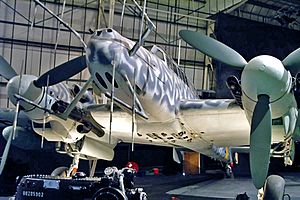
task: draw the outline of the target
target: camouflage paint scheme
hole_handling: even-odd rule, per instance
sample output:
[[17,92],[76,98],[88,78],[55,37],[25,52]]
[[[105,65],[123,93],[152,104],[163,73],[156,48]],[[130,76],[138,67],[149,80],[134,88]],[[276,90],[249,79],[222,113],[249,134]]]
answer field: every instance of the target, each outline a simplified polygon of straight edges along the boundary
[[[174,147],[183,147],[223,160],[231,159],[225,154],[227,146],[249,145],[249,125],[243,111],[234,101],[229,99],[207,100],[199,99],[194,88],[178,65],[164,53],[165,52],[155,45],[149,50],[143,47],[139,48],[135,55],[129,56],[130,49],[134,46],[134,42],[122,36],[113,29],[103,29],[95,31],[86,48],[86,62],[93,80],[93,86],[109,97],[111,96],[113,67],[115,67],[114,99],[119,108],[114,110],[111,130],[112,134],[112,140],[109,144],[110,110],[110,105],[98,105],[93,102],[89,104],[78,103],[77,107],[83,109],[84,113],[91,115],[96,122],[102,126],[105,134],[100,136],[91,131],[85,134],[78,132],[78,126],[82,123],[70,119],[64,120],[52,113],[44,110],[51,110],[54,103],[61,100],[69,104],[74,97],[72,93],[72,89],[61,83],[49,87],[46,95],[46,88],[39,89],[33,84],[37,77],[30,75],[16,76],[10,79],[7,87],[9,99],[16,105],[17,101],[14,95],[19,94],[25,99],[32,101],[34,105],[24,101],[20,101],[20,105],[29,118],[33,120],[33,130],[48,140],[68,143],[73,148],[65,149],[69,154],[80,154],[83,159],[100,159],[111,160],[114,155],[113,149],[119,141],[132,142],[132,106],[135,101],[136,119],[134,138],[134,143],[160,145]],[[47,125],[44,131],[42,127],[44,115]],[[134,89],[137,98],[133,99]],[[20,77],[22,86],[19,88]]]
[[[149,52],[144,46],[140,48],[134,56],[129,57],[129,51],[133,47],[134,42],[122,36],[113,29],[102,29],[95,31],[88,44],[86,56],[89,70],[97,87],[104,93],[109,95],[111,91],[111,82],[107,74],[112,74],[114,63],[116,72],[115,81],[115,98],[132,107],[133,95],[132,89],[135,83],[137,88],[136,93],[138,105],[137,110],[145,113],[148,119],[138,118],[137,129],[137,133],[135,136],[135,142],[142,143],[149,143],[176,147],[181,146],[215,157],[218,157],[212,149],[215,143],[224,147],[234,145],[241,145],[248,144],[249,125],[244,115],[243,110],[238,107],[233,100],[200,100],[196,94],[195,90],[182,71],[172,59],[168,58],[164,51],[154,45]],[[131,142],[131,113],[129,109],[127,120],[115,118],[117,124],[123,123],[127,125],[122,129],[113,129],[113,136],[127,142]],[[227,123],[211,131],[208,124],[203,124],[199,115],[206,114],[211,115],[211,120],[217,119],[211,122],[217,124],[222,120]],[[92,112],[96,120],[105,127],[109,126],[108,116],[97,112]],[[230,120],[239,120],[240,122],[237,127],[227,120],[220,118],[220,114],[231,115]],[[222,135],[222,138],[231,134],[230,139],[225,142],[219,142],[215,134]],[[186,117],[195,112],[200,118],[191,120],[196,124],[188,123],[191,121]],[[208,136],[200,136],[204,129]],[[238,133],[237,140],[232,132]]]

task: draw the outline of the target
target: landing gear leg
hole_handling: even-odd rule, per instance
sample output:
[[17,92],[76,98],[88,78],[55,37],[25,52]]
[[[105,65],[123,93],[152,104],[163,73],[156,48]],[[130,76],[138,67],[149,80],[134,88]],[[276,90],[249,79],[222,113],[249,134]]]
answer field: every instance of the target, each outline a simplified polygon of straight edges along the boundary
[[263,200],[264,194],[264,188],[263,187],[258,190],[257,199],[259,200]]
[[93,177],[94,176],[97,163],[97,160],[90,160],[89,163],[90,168],[89,171],[89,177]]
[[79,154],[75,154],[73,160],[73,161],[67,173],[67,176],[70,177],[72,176],[77,172],[79,164],[80,156]]
[[285,166],[290,165],[292,165],[293,164],[295,148],[294,142],[291,138],[286,141],[285,142],[284,160],[284,162]]
[[225,167],[225,174],[226,178],[233,178],[234,176],[233,177],[233,172],[231,167],[230,164],[227,163]]

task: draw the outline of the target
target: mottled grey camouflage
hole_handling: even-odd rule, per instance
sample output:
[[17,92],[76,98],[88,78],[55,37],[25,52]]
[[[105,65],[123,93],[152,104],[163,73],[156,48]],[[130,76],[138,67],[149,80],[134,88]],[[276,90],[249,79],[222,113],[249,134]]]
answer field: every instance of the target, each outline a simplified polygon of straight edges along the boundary
[[[115,89],[115,97],[122,100],[127,104],[132,106],[132,93],[130,89],[133,85],[134,74],[136,74],[135,80],[137,97],[143,106],[143,108],[149,117],[149,121],[167,121],[175,118],[177,109],[175,105],[179,105],[181,99],[196,99],[197,97],[194,88],[191,87],[191,84],[188,85],[170,68],[174,66],[176,70],[179,69],[171,60],[166,57],[165,53],[155,46],[149,51],[143,47],[140,48],[134,56],[130,57],[128,52],[134,44],[132,41],[122,36],[112,29],[103,29],[95,32],[88,45],[87,56],[89,69],[97,85],[103,93],[110,92],[111,88],[111,85],[105,76],[106,71],[112,75],[112,63],[115,62],[116,66],[116,81],[120,87]],[[95,75],[97,72],[106,82],[108,88],[103,87]],[[159,58],[155,53],[155,50],[163,56],[163,59]],[[157,108],[163,109],[162,112],[155,109]],[[124,82],[129,84],[125,85],[119,85]]]

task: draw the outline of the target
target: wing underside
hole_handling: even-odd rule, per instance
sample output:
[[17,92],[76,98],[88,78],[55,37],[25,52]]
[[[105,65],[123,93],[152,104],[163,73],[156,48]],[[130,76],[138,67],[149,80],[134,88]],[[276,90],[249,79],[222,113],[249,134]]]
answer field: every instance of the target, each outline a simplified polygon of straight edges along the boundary
[[249,135],[250,127],[243,110],[235,102],[235,100],[229,99],[225,99],[205,100],[199,99],[197,100],[185,100],[181,102],[179,109],[179,118],[186,128],[193,132],[198,134],[201,138],[218,146],[234,146],[249,145]]

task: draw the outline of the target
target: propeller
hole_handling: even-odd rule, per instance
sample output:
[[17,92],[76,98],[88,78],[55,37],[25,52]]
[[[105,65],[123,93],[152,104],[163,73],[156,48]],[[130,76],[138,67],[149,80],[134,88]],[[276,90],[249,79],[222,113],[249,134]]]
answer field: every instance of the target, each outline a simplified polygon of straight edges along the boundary
[[272,124],[271,112],[270,105],[269,96],[264,94],[258,96],[258,101],[255,106],[252,118],[250,136],[250,166],[253,182],[257,189],[262,188],[265,182],[267,176],[269,165],[271,144]]
[[[34,82],[35,86],[39,88],[43,87],[47,87],[58,83],[64,81],[82,71],[87,67],[85,55],[83,55],[62,64],[57,67],[52,69],[45,73],[41,76]],[[13,125],[13,130],[10,134],[7,141],[1,160],[0,169],[0,174],[2,173],[8,154],[11,142],[14,137],[16,132],[17,122],[20,104],[20,100],[18,98],[16,105],[16,110],[15,117]],[[0,57],[0,75],[4,77],[5,79],[9,80],[15,76],[17,76],[17,73],[15,71],[1,55]],[[83,45],[86,49],[86,44],[78,33],[71,27],[61,19],[54,14],[42,4],[39,0],[34,1],[43,8],[59,21],[62,24],[76,35]],[[20,93],[20,89],[22,76],[22,69],[19,81],[18,95]]]
[[6,80],[10,80],[13,77],[17,75],[16,71],[12,68],[8,62],[2,57],[4,56],[0,56],[0,75],[4,77]]
[[[37,79],[35,82],[36,87],[40,87],[39,88],[47,86],[47,78],[49,75],[49,86],[51,86],[63,81],[64,81],[80,72],[86,68],[86,59],[84,55],[83,55],[62,64],[50,70]],[[42,3],[38,0],[34,0],[35,3],[41,7],[51,15],[57,20],[61,23],[60,24],[64,26],[74,34],[79,40],[82,44],[85,50],[86,50],[87,46],[80,34],[67,23],[55,14]],[[65,2],[64,0],[64,4],[63,8],[65,6]]]
[[17,122],[19,110],[19,101],[18,101],[15,112],[14,120],[12,129],[11,130],[11,126],[6,127],[3,131],[3,132],[8,131],[10,131],[9,137],[8,137],[6,145],[3,153],[1,158],[0,169],[0,176],[2,173],[4,168],[8,155],[12,140],[14,138],[17,131]]
[[[250,144],[250,166],[253,182],[256,188],[260,188],[263,187],[268,172],[270,157],[271,142],[272,128],[272,118],[270,106],[270,97],[265,94],[260,94],[254,109],[253,114],[251,121]],[[179,34],[186,42],[203,53],[208,55],[213,58],[219,60],[219,61],[234,67],[244,68],[247,64],[246,60],[238,53],[234,50],[218,41],[205,35],[193,31],[185,30],[181,30]],[[297,56],[300,52],[297,50],[290,55],[282,62],[288,66],[293,66],[300,63],[300,61]]]
[[286,69],[288,70],[296,73],[299,72],[300,60],[300,48],[297,49],[288,55],[282,62]]
[[[60,82],[64,81],[73,76],[79,73],[87,67],[86,63],[86,59],[85,55],[82,55],[64,63],[48,71],[38,78],[35,82],[35,86],[39,88],[54,85]],[[17,76],[17,74],[10,64],[1,56],[0,57],[0,75],[4,77],[6,80],[10,80],[12,77]],[[49,78],[49,84],[48,81],[48,76]]]
[[[16,132],[17,125],[17,121],[19,110],[19,101],[17,101],[14,119],[13,124],[13,128],[9,135],[4,151],[1,158],[0,169],[0,176],[2,173],[8,156],[8,154],[11,144],[13,138],[14,139]],[[4,77],[5,79],[9,80],[14,77],[18,75],[17,74],[16,72],[9,63],[5,60],[3,56],[0,56],[0,75]],[[22,75],[21,74],[19,83],[18,94],[21,84]],[[22,74],[23,68],[23,66],[22,65],[21,72]]]
[[201,52],[219,61],[234,67],[243,68],[247,63],[247,61],[237,52],[231,48],[220,42],[203,34],[198,33],[198,32],[187,30],[180,30],[179,34],[183,40]]
[[[64,63],[48,71],[38,78],[35,82],[35,86],[39,88],[44,87],[46,87],[48,83],[47,81],[49,75],[49,85],[47,86],[51,86],[63,81],[64,81],[73,76],[79,73],[87,67],[85,55],[82,55]],[[18,75],[12,67],[3,57],[4,56],[0,56],[0,75],[4,77],[6,80],[10,80],[13,77]]]
[[[12,141],[13,133],[12,131],[9,135],[4,151],[1,158],[0,171],[0,176],[2,173],[4,168],[8,155],[11,143]],[[4,132],[6,128],[9,128],[7,127],[3,130]]]
[[[35,81],[35,86],[40,88],[42,87],[51,86],[63,81],[64,81],[80,72],[86,68],[87,67],[86,63],[86,59],[85,55],[83,55],[78,57],[64,63],[52,69],[45,73],[41,76]],[[49,78],[49,86],[48,83],[48,76]]]

